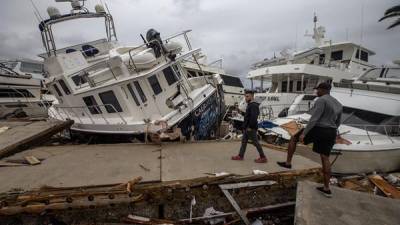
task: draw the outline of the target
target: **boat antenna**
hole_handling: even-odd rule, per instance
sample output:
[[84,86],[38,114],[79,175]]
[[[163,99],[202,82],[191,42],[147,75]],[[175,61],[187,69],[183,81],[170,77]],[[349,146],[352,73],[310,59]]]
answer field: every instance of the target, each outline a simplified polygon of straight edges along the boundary
[[105,6],[107,10],[107,13],[110,14],[111,14],[109,8],[107,4],[107,2],[105,2]]
[[30,0],[31,3],[34,9],[36,14],[38,14],[35,16],[38,16],[42,22],[44,20],[40,13],[38,9],[33,1],[34,0]]
[[140,35],[142,39],[146,45],[148,48],[149,46],[149,44],[146,40],[142,34],[140,34]]
[[295,41],[295,50],[297,53],[297,49],[298,35],[298,24],[296,24],[296,28]]
[[[361,53],[363,38],[363,31],[364,15],[364,2],[365,1],[361,0],[361,13],[360,20],[361,18],[360,25],[360,42],[358,46],[358,58],[360,61],[361,57]],[[357,54],[356,57],[357,59]]]
[[34,11],[35,18],[36,18],[39,24],[41,21],[39,15]]

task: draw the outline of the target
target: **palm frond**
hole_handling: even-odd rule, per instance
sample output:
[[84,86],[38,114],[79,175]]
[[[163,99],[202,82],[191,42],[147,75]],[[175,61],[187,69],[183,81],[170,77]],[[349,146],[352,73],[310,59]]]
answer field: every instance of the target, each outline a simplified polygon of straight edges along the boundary
[[379,22],[380,22],[388,18],[395,17],[396,16],[400,16],[400,11],[398,12],[394,12],[387,15],[386,15],[380,19],[379,18]]
[[385,11],[385,15],[387,15],[393,12],[400,12],[400,5],[396,5],[398,6],[394,6],[390,8]]
[[400,25],[400,18],[398,18],[394,23],[390,25],[387,29],[390,29],[399,25]]

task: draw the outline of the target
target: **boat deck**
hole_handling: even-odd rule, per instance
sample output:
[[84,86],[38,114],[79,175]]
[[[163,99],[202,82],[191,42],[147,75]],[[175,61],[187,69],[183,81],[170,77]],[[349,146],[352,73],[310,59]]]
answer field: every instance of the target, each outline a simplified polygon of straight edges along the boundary
[[[16,188],[28,190],[45,185],[60,187],[107,184],[112,183],[122,183],[139,176],[143,176],[143,181],[169,181],[191,179],[208,176],[212,173],[219,173],[224,172],[239,175],[248,175],[253,174],[253,170],[261,170],[269,173],[287,171],[289,170],[277,166],[275,162],[286,159],[286,153],[264,147],[265,152],[269,160],[268,164],[258,164],[253,161],[258,155],[255,147],[249,144],[244,161],[232,161],[230,157],[237,154],[241,142],[212,142],[182,143],[169,143],[161,145],[129,144],[97,145],[67,145],[61,146],[39,147],[16,154],[2,161],[22,159],[26,156],[34,156],[43,161],[38,165],[32,166],[28,165],[15,167],[0,167],[0,177],[8,182],[0,182],[0,193]],[[319,168],[319,164],[299,155],[294,155],[293,170],[301,170]]]

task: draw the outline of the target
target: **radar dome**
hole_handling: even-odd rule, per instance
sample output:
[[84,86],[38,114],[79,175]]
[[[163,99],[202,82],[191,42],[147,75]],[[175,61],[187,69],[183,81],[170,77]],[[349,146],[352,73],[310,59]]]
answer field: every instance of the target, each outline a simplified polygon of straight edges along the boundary
[[103,6],[99,4],[98,3],[95,7],[96,14],[97,13],[105,13],[105,10]]
[[61,16],[60,11],[55,7],[53,7],[51,6],[47,8],[47,12],[51,19],[53,19]]

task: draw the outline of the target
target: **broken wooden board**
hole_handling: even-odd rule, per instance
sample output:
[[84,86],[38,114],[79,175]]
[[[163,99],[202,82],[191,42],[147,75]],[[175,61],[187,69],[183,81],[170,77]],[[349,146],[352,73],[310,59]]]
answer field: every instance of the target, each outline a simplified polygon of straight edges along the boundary
[[26,156],[24,157],[27,162],[31,165],[37,165],[41,163],[41,161],[35,157],[33,156]]
[[372,183],[374,183],[376,187],[377,187],[388,197],[396,199],[400,199],[400,191],[390,184],[379,175],[372,175],[368,177]]
[[26,166],[26,164],[21,163],[17,163],[4,161],[0,161],[0,167],[9,167],[22,166]]
[[307,181],[305,182],[298,182],[297,190],[295,216],[295,225],[343,225],[366,224],[380,224],[395,225],[400,224],[400,216],[399,218],[400,207],[399,200],[387,198],[365,193],[353,191],[332,186],[331,189],[333,194],[332,198],[327,198],[318,191],[315,188],[321,185]]
[[67,121],[50,120],[48,121],[37,121],[23,122],[19,121],[11,122],[0,122],[0,128],[4,125],[11,128],[3,132],[0,136],[0,158],[13,154],[31,145],[36,145],[47,141],[49,137],[61,131],[70,127],[74,123],[71,120]]

